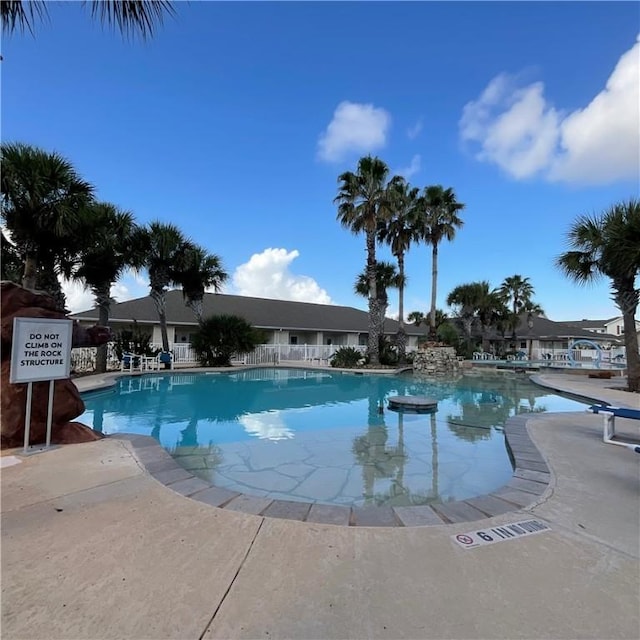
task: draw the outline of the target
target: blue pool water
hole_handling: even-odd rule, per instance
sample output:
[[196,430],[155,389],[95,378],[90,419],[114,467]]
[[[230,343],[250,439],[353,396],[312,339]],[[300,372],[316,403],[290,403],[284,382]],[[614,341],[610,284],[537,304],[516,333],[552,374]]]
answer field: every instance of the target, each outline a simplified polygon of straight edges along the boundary
[[[225,373],[165,373],[119,379],[115,389],[85,394],[86,411],[78,420],[106,434],[122,432],[154,436],[184,468],[216,485],[252,495],[344,505],[414,505],[468,498],[493,491],[507,482],[512,473],[501,427],[509,416],[530,412],[583,410],[586,405],[551,393],[516,375],[465,376],[453,381],[429,381],[410,376],[364,375],[318,370],[263,368]],[[396,413],[387,408],[387,399],[394,395],[424,395],[438,400],[438,412],[431,414]]]

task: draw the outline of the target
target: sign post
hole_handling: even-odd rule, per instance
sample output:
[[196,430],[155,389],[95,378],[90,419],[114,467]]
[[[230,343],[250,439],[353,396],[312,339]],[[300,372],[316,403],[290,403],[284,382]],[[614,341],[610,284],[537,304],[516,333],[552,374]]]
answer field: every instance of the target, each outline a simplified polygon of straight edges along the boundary
[[50,446],[55,380],[69,378],[70,373],[73,321],[66,319],[26,318],[14,318],[10,376],[10,384],[28,383],[25,416],[24,454],[28,451],[31,419],[32,383],[38,381],[49,381],[49,390],[47,416],[46,448]]

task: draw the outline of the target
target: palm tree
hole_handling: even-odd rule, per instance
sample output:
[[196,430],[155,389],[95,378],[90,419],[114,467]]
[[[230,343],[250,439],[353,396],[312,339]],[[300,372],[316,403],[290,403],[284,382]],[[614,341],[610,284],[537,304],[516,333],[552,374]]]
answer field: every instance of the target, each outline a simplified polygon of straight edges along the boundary
[[391,216],[387,222],[381,224],[378,233],[378,238],[381,242],[385,242],[390,246],[392,253],[397,258],[399,279],[398,284],[399,327],[396,337],[399,364],[404,364],[406,360],[406,335],[404,319],[404,290],[405,284],[404,255],[409,249],[412,243],[419,239],[415,223],[415,216],[419,190],[415,188],[411,188],[404,178],[397,176],[389,182],[389,204]]
[[2,280],[9,280],[16,283],[20,283],[23,270],[23,266],[18,252],[14,246],[7,238],[3,232],[0,232],[0,271]]
[[143,256],[142,263],[148,271],[150,283],[150,294],[156,307],[160,323],[163,351],[168,352],[169,346],[166,317],[166,293],[169,286],[180,283],[179,266],[184,263],[184,254],[193,247],[178,228],[173,224],[154,221],[136,235],[134,242],[135,250],[140,252]]
[[380,314],[376,285],[376,236],[380,223],[388,218],[388,199],[387,186],[388,166],[380,159],[369,155],[359,160],[356,173],[346,172],[339,176],[339,191],[334,201],[338,206],[337,220],[355,234],[365,232],[367,256],[366,272],[368,281],[369,321],[368,350],[369,362],[374,365],[379,364],[379,339],[377,323]]
[[512,276],[505,278],[500,287],[499,292],[503,299],[505,304],[511,306],[511,312],[512,316],[510,324],[512,331],[512,336],[513,348],[516,349],[516,330],[519,320],[519,314],[522,312],[525,305],[531,303],[531,299],[534,293],[534,289],[530,282],[528,277],[524,278],[517,273]]
[[[77,256],[79,265],[73,274],[73,279],[82,281],[92,290],[99,312],[99,326],[109,326],[111,298],[110,292],[112,286],[128,267],[139,268],[141,259],[133,252],[133,239],[138,230],[131,212],[123,211],[111,203],[100,202],[89,205],[82,214],[80,220],[80,236],[83,241]],[[96,372],[101,373],[106,372],[107,344],[98,347],[96,361]]]
[[473,282],[456,286],[449,294],[446,300],[447,305],[453,307],[462,322],[467,339],[468,346],[471,342],[471,332],[474,319],[475,319],[482,293],[482,284],[477,282]]
[[202,325],[203,317],[203,299],[206,290],[212,288],[217,293],[228,277],[227,272],[223,269],[220,258],[214,254],[208,254],[205,249],[196,245],[191,245],[187,249],[183,257],[184,262],[179,267],[177,278],[182,283],[182,289],[186,304],[193,312],[196,317],[198,324]]
[[68,248],[75,242],[77,225],[80,212],[92,199],[93,187],[81,178],[71,163],[56,152],[50,152],[22,143],[7,143],[0,146],[2,214],[13,243],[24,261],[22,284],[25,288],[34,289],[38,275],[45,264],[48,276],[53,277],[59,261],[64,258]]
[[512,276],[505,278],[500,286],[499,291],[507,304],[511,305],[512,312],[514,316],[519,314],[523,309],[524,305],[531,302],[531,299],[534,293],[534,289],[528,277],[523,278],[521,275],[515,274]]
[[[394,264],[384,261],[376,262],[376,291],[379,314],[376,318],[376,328],[379,336],[384,336],[384,322],[389,301],[387,289],[392,288],[398,288],[405,285],[406,281],[399,274]],[[360,296],[367,297],[370,290],[366,271],[358,275],[354,287],[354,292]]]
[[451,241],[455,238],[456,232],[464,223],[457,213],[465,208],[464,204],[457,201],[455,194],[452,188],[445,189],[440,185],[425,187],[421,200],[421,213],[417,223],[421,238],[432,247],[432,282],[430,316],[430,337],[435,340],[436,328],[435,322],[438,267],[438,246],[444,240]]
[[416,311],[412,311],[407,315],[407,320],[412,323],[418,328],[425,320],[428,320],[428,316],[425,316],[424,312]]
[[[407,320],[413,324],[418,327],[422,324],[428,324],[429,320],[429,313],[425,314],[419,311],[412,311],[407,315]],[[436,329],[447,321],[448,317],[446,313],[440,309],[436,309],[435,318],[436,316]]]
[[[138,33],[144,38],[153,35],[155,28],[162,24],[165,15],[176,15],[171,1],[165,0],[94,0],[90,2],[83,1],[82,6],[89,6],[92,17],[97,17],[101,22],[118,28],[125,35]],[[47,3],[39,0],[3,0],[0,4],[0,16],[4,33],[11,34],[17,29],[23,31],[27,30],[33,34],[35,22],[48,19]]]
[[476,284],[476,310],[481,329],[482,347],[484,352],[489,351],[487,334],[490,327],[496,324],[503,306],[502,297],[499,290],[491,289],[490,285],[488,281],[481,281]]
[[636,282],[640,272],[640,201],[631,198],[629,201],[615,204],[599,216],[579,216],[569,230],[568,239],[570,249],[557,258],[557,266],[571,279],[580,284],[587,284],[602,276],[609,277],[614,301],[623,314],[624,334],[627,363],[628,391],[640,392],[640,358],[635,318],[640,298],[640,289],[636,288]]

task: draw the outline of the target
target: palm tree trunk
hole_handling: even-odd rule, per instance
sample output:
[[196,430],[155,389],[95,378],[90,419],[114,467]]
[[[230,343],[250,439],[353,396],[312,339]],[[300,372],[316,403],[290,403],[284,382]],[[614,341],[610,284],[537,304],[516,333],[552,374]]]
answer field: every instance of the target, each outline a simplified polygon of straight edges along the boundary
[[432,281],[431,302],[429,323],[430,327],[429,333],[432,340],[436,340],[436,306],[437,284],[438,266],[437,268],[438,248],[438,244],[432,244]]
[[368,349],[369,363],[373,365],[379,365],[379,306],[377,296],[376,271],[376,239],[375,232],[367,231],[366,236],[367,262],[367,274],[369,286],[369,322]]
[[66,297],[62,289],[61,284],[56,274],[55,265],[52,260],[47,263],[42,264],[37,274],[36,279],[35,288],[48,294],[54,299],[57,310],[63,313],[66,311]]
[[[110,283],[107,282],[94,289],[94,294],[99,313],[98,326],[108,327],[109,323],[110,305]],[[107,343],[97,347],[96,358],[96,373],[105,373],[107,366]]]
[[396,340],[398,352],[398,363],[402,365],[406,363],[406,333],[404,319],[404,253],[400,252],[397,257],[399,274],[399,298],[398,302],[399,310],[399,326]]
[[22,286],[27,289],[36,289],[37,266],[37,262],[35,257],[31,252],[26,252],[24,270],[22,281]]
[[[162,344],[163,351],[167,352],[169,351],[169,347],[166,316],[166,301],[164,291],[160,291],[151,289],[151,296],[154,302],[158,314],[161,332]],[[169,368],[169,363],[165,363],[165,368]]]
[[629,282],[617,284],[614,288],[615,293],[614,298],[623,315],[624,336],[627,366],[627,379],[628,391],[633,392],[640,392],[640,354],[638,350],[638,339],[635,321],[635,316],[638,305],[638,299],[640,295],[635,289],[634,284],[634,280],[630,278]]
[[202,325],[203,317],[203,299],[187,299],[187,305],[195,315],[198,325]]

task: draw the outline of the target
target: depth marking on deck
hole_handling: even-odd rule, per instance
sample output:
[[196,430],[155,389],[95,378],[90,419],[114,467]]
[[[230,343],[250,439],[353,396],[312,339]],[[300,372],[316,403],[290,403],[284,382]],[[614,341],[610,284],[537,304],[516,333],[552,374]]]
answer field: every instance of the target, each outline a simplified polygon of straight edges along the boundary
[[550,526],[543,522],[534,519],[505,524],[465,533],[457,534],[451,537],[457,544],[466,549],[470,549],[540,533],[551,530]]

